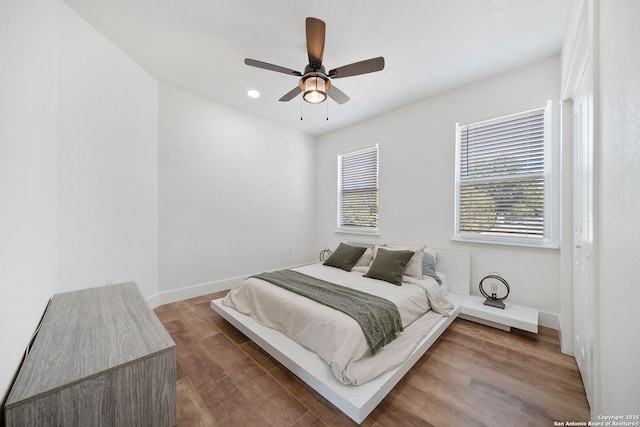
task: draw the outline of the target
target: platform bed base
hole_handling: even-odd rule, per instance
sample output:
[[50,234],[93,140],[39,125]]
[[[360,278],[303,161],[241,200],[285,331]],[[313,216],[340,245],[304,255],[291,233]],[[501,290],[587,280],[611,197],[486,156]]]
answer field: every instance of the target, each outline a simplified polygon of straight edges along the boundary
[[449,317],[443,317],[426,336],[422,339],[408,359],[400,366],[367,383],[356,386],[345,385],[336,380],[326,363],[313,352],[295,342],[279,332],[261,325],[249,317],[223,305],[220,298],[211,302],[211,308],[320,394],[357,423],[360,424],[373,410],[409,370],[424,354],[460,313],[460,305],[467,296],[450,293],[447,297],[455,306]]

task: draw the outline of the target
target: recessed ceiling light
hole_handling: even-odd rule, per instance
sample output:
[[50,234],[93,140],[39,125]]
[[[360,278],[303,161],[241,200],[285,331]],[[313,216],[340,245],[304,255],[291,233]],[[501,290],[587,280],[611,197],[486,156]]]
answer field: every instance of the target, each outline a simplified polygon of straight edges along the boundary
[[257,90],[255,90],[252,89],[247,91],[247,95],[252,98],[257,98],[261,95],[260,94]]

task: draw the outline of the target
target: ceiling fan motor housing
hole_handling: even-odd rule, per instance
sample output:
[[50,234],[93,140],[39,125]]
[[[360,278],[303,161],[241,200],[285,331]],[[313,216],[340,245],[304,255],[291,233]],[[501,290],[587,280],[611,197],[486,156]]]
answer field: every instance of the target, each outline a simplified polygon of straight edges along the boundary
[[321,72],[309,71],[306,68],[304,74],[299,82],[299,86],[301,90],[305,91],[305,82],[312,77],[316,77],[324,80],[325,84],[325,91],[330,89],[331,82],[328,76],[324,72],[324,68],[323,66]]

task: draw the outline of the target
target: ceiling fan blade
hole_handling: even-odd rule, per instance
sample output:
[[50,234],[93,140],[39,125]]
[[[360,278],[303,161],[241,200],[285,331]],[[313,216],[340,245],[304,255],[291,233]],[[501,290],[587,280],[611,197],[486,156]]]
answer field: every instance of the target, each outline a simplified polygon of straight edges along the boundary
[[292,90],[288,92],[278,100],[281,102],[287,102],[295,98],[298,94],[302,92],[301,87],[297,86],[292,89]]
[[383,57],[377,57],[343,66],[329,71],[328,76],[331,78],[340,78],[347,77],[369,73],[379,71],[384,69],[385,62]]
[[307,17],[306,20],[306,34],[309,63],[312,64],[318,65],[318,68],[322,64],[325,40],[325,23],[317,18]]
[[351,99],[343,92],[337,88],[336,89],[335,85],[331,85],[331,86],[326,94],[336,102],[341,105],[345,103]]
[[244,63],[247,65],[268,70],[274,71],[296,76],[301,76],[302,74],[300,72],[284,67],[252,59],[245,58]]

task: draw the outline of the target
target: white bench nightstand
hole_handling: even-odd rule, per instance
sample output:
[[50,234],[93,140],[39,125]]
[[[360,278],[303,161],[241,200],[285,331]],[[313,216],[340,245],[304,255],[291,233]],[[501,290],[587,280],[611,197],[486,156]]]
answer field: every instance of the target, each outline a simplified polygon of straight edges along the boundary
[[510,331],[511,327],[535,333],[538,333],[538,310],[505,302],[505,309],[502,309],[484,305],[484,298],[476,296],[470,296],[462,303],[459,317],[472,321],[506,331]]

